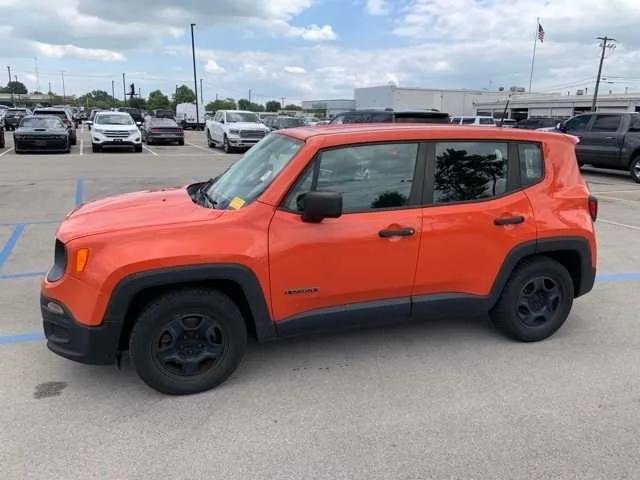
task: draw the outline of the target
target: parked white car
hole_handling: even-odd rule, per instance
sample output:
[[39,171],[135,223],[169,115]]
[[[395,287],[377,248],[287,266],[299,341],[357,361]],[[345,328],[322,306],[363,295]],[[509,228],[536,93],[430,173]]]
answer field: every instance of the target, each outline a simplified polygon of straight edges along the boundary
[[452,118],[451,121],[452,124],[462,125],[479,126],[483,126],[487,127],[496,126],[496,123],[493,117],[489,116],[458,116]]
[[132,147],[134,151],[138,153],[142,151],[142,143],[141,134],[135,122],[129,113],[123,112],[105,111],[96,113],[91,131],[92,145],[93,152],[99,152],[105,147]]
[[246,149],[250,148],[268,134],[270,130],[260,120],[257,114],[249,111],[233,110],[218,110],[212,119],[207,120],[205,127],[208,146],[212,148],[221,145],[227,153],[235,149]]

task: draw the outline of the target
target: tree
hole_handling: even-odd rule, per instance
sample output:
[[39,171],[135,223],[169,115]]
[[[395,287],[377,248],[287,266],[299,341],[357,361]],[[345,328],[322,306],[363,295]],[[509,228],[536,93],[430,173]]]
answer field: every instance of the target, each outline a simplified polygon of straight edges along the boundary
[[77,103],[88,108],[103,108],[105,109],[120,105],[120,102],[112,97],[110,94],[105,91],[101,90],[94,90],[81,96],[77,99]]
[[303,110],[302,109],[300,106],[293,104],[289,104],[285,106],[284,110],[299,111]]
[[0,88],[0,93],[26,94],[28,93],[26,86],[22,83],[18,81],[10,81],[5,88]]
[[165,95],[159,90],[155,90],[150,93],[147,102],[147,108],[151,110],[160,109],[170,109],[170,103],[169,98]]
[[181,85],[176,91],[173,96],[173,103],[176,105],[182,103],[195,103],[196,99],[196,96],[193,90],[191,90],[187,85]]
[[129,102],[128,106],[132,108],[142,109],[146,109],[146,101],[144,98],[134,97],[129,100]]
[[238,100],[238,109],[243,110],[253,111],[256,112],[260,112],[264,111],[264,106],[260,104],[254,103],[246,99],[242,99]]
[[225,99],[219,99],[208,103],[205,107],[205,111],[214,112],[218,110],[232,110],[237,108],[236,101],[232,98],[227,98]]
[[266,102],[266,111],[269,112],[278,112],[281,108],[281,104],[280,102],[275,100],[271,100],[271,101]]

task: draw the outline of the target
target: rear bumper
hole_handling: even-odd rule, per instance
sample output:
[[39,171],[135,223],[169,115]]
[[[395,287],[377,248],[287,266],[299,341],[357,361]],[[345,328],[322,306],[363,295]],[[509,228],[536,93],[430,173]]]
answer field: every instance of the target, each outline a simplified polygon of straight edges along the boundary
[[[116,360],[121,327],[120,323],[108,323],[95,327],[88,327],[77,323],[65,305],[56,300],[50,299],[41,295],[41,309],[44,332],[47,339],[47,347],[53,352],[65,358],[81,363],[99,365],[113,364]],[[46,306],[52,301],[63,308],[63,313],[55,313]]]
[[177,134],[166,133],[162,134],[147,134],[147,139],[157,142],[161,142],[163,141],[170,142],[179,141],[184,139],[184,135],[176,133]]

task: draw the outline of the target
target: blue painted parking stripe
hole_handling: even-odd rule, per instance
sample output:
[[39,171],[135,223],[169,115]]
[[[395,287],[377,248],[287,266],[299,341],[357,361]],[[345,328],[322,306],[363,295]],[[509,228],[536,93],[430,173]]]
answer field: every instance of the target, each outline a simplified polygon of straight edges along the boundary
[[17,242],[23,233],[25,228],[25,224],[17,224],[14,229],[11,235],[5,244],[0,252],[0,271],[5,263],[10,255]]
[[27,225],[44,224],[49,224],[60,223],[60,220],[27,220],[25,221],[2,222],[0,222],[0,226],[15,226],[21,224]]
[[75,197],[75,205],[78,206],[83,203],[84,199],[84,189],[83,180],[82,178],[78,178],[76,182]]
[[595,277],[597,282],[612,282],[629,281],[633,281],[640,280],[640,272],[631,272],[627,273],[619,273],[599,274]]
[[45,339],[44,333],[40,332],[28,332],[28,333],[0,336],[0,345],[6,345],[19,344],[23,343],[40,341]]
[[10,280],[23,278],[38,277],[42,277],[47,273],[45,272],[24,272],[26,273],[22,273],[8,274],[0,275],[0,280]]

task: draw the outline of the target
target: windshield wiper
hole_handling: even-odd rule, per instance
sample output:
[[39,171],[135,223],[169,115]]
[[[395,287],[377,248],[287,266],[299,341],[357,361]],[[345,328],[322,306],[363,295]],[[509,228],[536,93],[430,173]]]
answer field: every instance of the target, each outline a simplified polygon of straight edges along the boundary
[[210,204],[213,209],[215,206],[218,202],[209,195],[208,190],[212,184],[217,180],[213,178],[211,178],[206,182],[199,188],[197,192],[199,195],[201,200],[204,199]]

